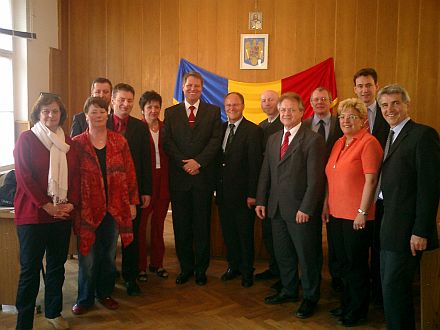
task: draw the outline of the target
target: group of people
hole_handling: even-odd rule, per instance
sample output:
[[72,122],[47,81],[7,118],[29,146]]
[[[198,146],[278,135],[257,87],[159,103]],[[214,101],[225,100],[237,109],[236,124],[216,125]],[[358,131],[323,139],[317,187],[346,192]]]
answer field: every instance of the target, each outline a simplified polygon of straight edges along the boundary
[[[71,311],[76,315],[86,313],[97,300],[108,309],[117,309],[120,305],[111,297],[116,277],[115,257],[118,235],[122,243],[122,276],[129,296],[141,294],[137,281],[147,281],[147,269],[161,277],[169,277],[163,266],[164,247],[163,234],[165,217],[171,200],[176,253],[181,268],[175,284],[182,285],[194,277],[196,285],[206,285],[210,255],[211,200],[215,194],[229,265],[220,280],[229,281],[241,276],[241,286],[250,288],[256,280],[279,279],[272,287],[277,293],[264,298],[266,305],[299,301],[300,286],[304,295],[295,315],[302,319],[313,315],[320,297],[322,262],[322,224],[327,228],[328,258],[332,287],[341,293],[340,305],[329,313],[347,328],[363,323],[367,316],[370,299],[383,304],[388,329],[416,328],[410,286],[423,250],[437,247],[436,216],[440,191],[440,150],[438,134],[433,128],[416,123],[409,118],[410,96],[401,85],[389,85],[379,91],[375,69],[365,68],[353,75],[354,91],[357,96],[340,102],[336,114],[332,114],[332,96],[328,88],[317,86],[309,98],[315,115],[303,121],[304,103],[299,94],[288,92],[282,95],[270,90],[261,93],[261,107],[268,117],[259,126],[244,118],[245,102],[241,93],[231,92],[223,98],[228,122],[221,123],[219,107],[201,101],[203,78],[197,71],[184,74],[182,87],[184,102],[165,109],[163,123],[159,118],[163,99],[155,91],[147,91],[139,99],[142,121],[131,116],[135,93],[133,87],[123,83],[113,86],[107,78],[96,78],[82,113],[75,115],[70,138],[60,128],[68,115],[58,95],[42,93],[34,106],[31,116],[34,127],[20,136],[14,152],[17,181],[15,205],[21,269],[17,299],[17,329],[31,329],[43,257],[46,253],[45,286],[45,316],[57,329],[68,328],[68,323],[61,315],[64,272],[72,224],[78,239],[78,298]],[[262,237],[270,257],[268,269],[254,276],[254,231],[255,215],[262,220]],[[146,227],[151,220],[151,257],[148,265],[146,251]]]

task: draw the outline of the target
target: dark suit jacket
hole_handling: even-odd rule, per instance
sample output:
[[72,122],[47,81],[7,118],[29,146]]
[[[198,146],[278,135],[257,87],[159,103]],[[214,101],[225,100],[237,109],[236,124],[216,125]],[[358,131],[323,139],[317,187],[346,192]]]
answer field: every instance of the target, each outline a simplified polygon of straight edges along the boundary
[[259,123],[259,125],[263,130],[263,141],[262,143],[263,151],[265,150],[267,142],[269,136],[283,129],[283,125],[280,121],[280,117],[278,116],[273,122],[269,124],[268,119],[266,119],[263,121]]
[[[327,138],[326,143],[327,159],[329,157],[334,144],[341,136],[342,138],[343,133],[340,127],[339,119],[335,116],[332,115],[330,121],[330,127],[329,134]],[[311,129],[312,122],[313,118],[313,116],[303,121],[303,124],[307,127]]]
[[325,186],[325,177],[324,173],[325,163],[325,145],[324,140],[321,136],[302,124],[299,130],[289,146],[283,158],[279,160],[280,149],[284,131],[278,132],[269,137],[265,155],[259,178],[257,193],[257,205],[262,205],[267,207],[266,214],[270,219],[274,217],[278,208],[282,218],[288,220],[295,219],[297,211],[299,210],[311,216],[315,214]]
[[389,125],[384,118],[380,108],[378,104],[377,103],[376,110],[376,114],[375,121],[373,126],[372,135],[375,136],[380,143],[384,150],[385,146],[389,131],[390,127]]
[[428,248],[432,249],[438,246],[436,222],[440,191],[440,147],[438,134],[433,128],[410,121],[405,125],[393,143],[388,154],[382,165],[381,185],[384,201],[384,214],[381,227],[381,249],[392,251],[408,252],[410,248],[410,238],[412,234],[428,239]]
[[[221,147],[221,139],[222,133],[221,128],[220,109],[216,106],[206,103],[200,102],[193,129],[189,125],[184,103],[170,107],[165,110],[163,132],[164,149],[169,157],[169,167],[170,191],[185,191],[195,188],[201,190],[214,190],[215,182],[215,163],[218,152]],[[193,176],[188,174],[182,169],[184,159],[195,159],[201,166],[199,174]]]
[[81,112],[74,115],[72,124],[70,136],[73,137],[78,135],[84,132],[88,127],[88,125],[86,121],[86,117],[84,112]]
[[[216,200],[219,205],[228,205],[228,207],[247,207],[246,202],[247,197],[255,198],[258,180],[262,159],[262,148],[261,144],[263,132],[261,128],[245,118],[243,118],[235,133],[232,143],[228,147],[225,152],[220,149],[218,160],[218,172],[216,188]],[[228,124],[227,122],[223,124],[223,141]]]
[[[145,123],[138,119],[131,116],[129,116],[126,131],[124,136],[127,140],[133,160],[136,172],[136,176],[140,195],[152,195],[152,172],[151,165],[150,144],[148,128]],[[107,127],[113,130],[113,118],[114,114],[110,114],[107,123]]]

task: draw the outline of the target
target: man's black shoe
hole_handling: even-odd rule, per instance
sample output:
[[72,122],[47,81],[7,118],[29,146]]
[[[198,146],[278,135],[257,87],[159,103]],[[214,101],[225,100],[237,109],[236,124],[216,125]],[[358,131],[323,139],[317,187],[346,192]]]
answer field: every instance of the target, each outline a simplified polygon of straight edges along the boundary
[[266,297],[264,301],[266,305],[267,304],[273,305],[276,304],[280,304],[288,302],[296,302],[300,299],[296,296],[292,296],[281,293],[277,293],[277,294]]
[[195,283],[198,285],[202,286],[206,284],[207,282],[207,278],[205,273],[196,273],[195,276]]
[[176,279],[176,284],[183,284],[187,282],[192,275],[193,277],[193,273],[187,273],[183,272],[179,274]]
[[295,314],[298,318],[304,319],[309,317],[312,316],[316,307],[317,303],[312,301],[308,299],[304,299],[299,308]]
[[126,289],[129,296],[139,296],[141,293],[141,291],[138,285],[134,279],[133,281],[129,281],[125,282]]
[[350,312],[345,315],[346,316],[341,317],[338,323],[346,327],[352,327],[357,326],[366,322],[366,316],[358,316],[353,313]]
[[275,274],[269,269],[268,269],[264,271],[255,275],[255,280],[266,280],[270,279],[277,278],[280,276],[276,274]]
[[253,276],[251,275],[247,276],[242,276],[242,280],[241,283],[242,287],[247,288],[251,287],[251,285],[252,287],[254,283]]
[[338,307],[336,308],[335,308],[329,311],[329,312],[333,317],[338,318],[343,317],[344,313],[344,312],[343,308],[339,307]]
[[228,268],[224,274],[222,274],[221,279],[223,281],[228,281],[234,279],[240,275],[240,272],[232,269],[233,268]]

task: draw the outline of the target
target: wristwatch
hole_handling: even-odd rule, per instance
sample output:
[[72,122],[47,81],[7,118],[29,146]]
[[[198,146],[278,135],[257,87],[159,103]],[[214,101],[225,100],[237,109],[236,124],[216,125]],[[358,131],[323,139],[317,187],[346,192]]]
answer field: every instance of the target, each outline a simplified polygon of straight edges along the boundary
[[369,214],[365,211],[359,208],[358,211],[358,213],[364,215],[365,216]]

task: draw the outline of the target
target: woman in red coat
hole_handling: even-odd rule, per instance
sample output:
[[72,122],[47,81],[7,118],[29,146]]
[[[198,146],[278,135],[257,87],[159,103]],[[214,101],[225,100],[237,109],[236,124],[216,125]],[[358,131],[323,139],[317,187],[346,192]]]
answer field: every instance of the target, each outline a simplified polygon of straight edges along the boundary
[[162,99],[160,95],[154,91],[147,91],[140,97],[139,104],[142,112],[149,129],[150,146],[151,154],[153,177],[153,190],[151,202],[148,208],[143,209],[139,231],[139,272],[138,280],[146,282],[147,278],[146,268],[147,264],[146,237],[146,229],[149,218],[151,217],[151,248],[149,270],[159,276],[164,278],[168,277],[168,273],[163,267],[163,261],[165,248],[163,235],[164,231],[164,223],[170,201],[168,183],[168,159],[162,147],[162,141],[161,128],[163,124],[159,119],[159,116],[162,104]]
[[129,148],[126,139],[121,135],[107,129],[107,106],[104,100],[98,97],[90,97],[85,101],[84,110],[89,128],[83,133],[74,138],[81,153],[80,163],[81,179],[81,219],[75,223],[75,232],[78,236],[79,248],[78,296],[76,303],[72,308],[72,313],[76,315],[84,314],[95,303],[95,296],[103,306],[109,309],[116,309],[120,306],[111,296],[115,283],[115,257],[118,233],[121,237],[122,243],[126,246],[133,242],[132,221],[136,215],[136,205],[139,201],[135,170]]
[[71,231],[71,221],[74,217],[79,201],[79,171],[78,156],[75,146],[69,137],[65,135],[61,127],[67,116],[65,108],[58,95],[42,92],[32,109],[31,120],[34,125],[32,129],[21,134],[16,144],[14,152],[17,187],[14,203],[15,209],[15,220],[20,248],[20,262],[21,268],[17,294],[16,306],[18,311],[16,329],[31,329],[33,325],[35,302],[39,290],[40,280],[40,272],[43,261],[43,256],[46,255],[45,297],[45,315],[48,321],[57,328],[68,328],[68,322],[61,316],[62,306],[62,289],[65,271],[64,266],[67,256]]

